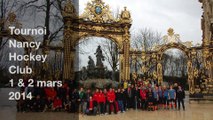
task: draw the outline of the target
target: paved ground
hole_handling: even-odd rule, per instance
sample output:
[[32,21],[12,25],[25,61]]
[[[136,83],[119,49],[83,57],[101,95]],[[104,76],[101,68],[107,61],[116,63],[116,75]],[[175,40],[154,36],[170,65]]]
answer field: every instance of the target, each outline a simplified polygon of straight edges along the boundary
[[9,96],[9,92],[13,91],[17,91],[15,89],[11,88],[3,88],[5,89],[0,89],[0,96],[1,94],[0,99],[0,120],[16,120],[16,109],[15,105],[16,107],[16,102],[14,101],[10,101],[8,100]]
[[125,113],[115,115],[93,116],[89,116],[75,115],[67,113],[62,112],[38,113],[16,113],[15,105],[14,102],[8,102],[5,98],[6,102],[5,100],[4,102],[2,98],[7,97],[7,92],[11,90],[4,90],[4,95],[0,89],[0,91],[1,96],[0,99],[0,120],[79,120],[77,119],[84,120],[213,120],[213,104],[188,104],[187,100],[186,103],[186,111],[177,111],[173,110],[169,111],[165,110],[157,111],[142,111],[138,110],[138,111],[134,110],[130,110]]

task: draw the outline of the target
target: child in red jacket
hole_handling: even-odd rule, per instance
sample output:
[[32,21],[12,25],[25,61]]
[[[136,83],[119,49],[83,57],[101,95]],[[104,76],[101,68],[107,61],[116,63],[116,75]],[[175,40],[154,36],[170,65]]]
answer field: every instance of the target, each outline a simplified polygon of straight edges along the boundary
[[58,97],[57,96],[53,103],[53,110],[58,111],[60,111],[62,107],[62,100]]
[[[114,109],[114,113],[117,114],[116,107],[115,98],[115,94],[113,90],[112,89],[111,87],[110,89],[107,93],[107,99],[109,104],[109,108],[110,108],[111,105],[113,105]],[[111,109],[109,109],[109,110],[109,114],[111,114]]]
[[141,104],[141,109],[144,110],[146,109],[146,103],[147,99],[145,87],[142,87],[140,90]]
[[87,107],[86,114],[89,115],[96,115],[96,111],[98,110],[94,107],[94,102],[95,104],[93,97],[91,96],[90,95],[89,100],[87,103]]
[[99,89],[96,89],[96,91],[93,95],[93,99],[95,103],[96,102],[98,105],[98,100],[100,99],[98,99],[100,92],[99,94]]
[[100,92],[99,94],[99,89],[96,89],[96,91],[93,95],[94,107],[97,109],[98,113],[100,109],[98,108],[100,108],[99,105],[100,107],[99,102],[100,104],[99,100],[100,102],[99,96]]

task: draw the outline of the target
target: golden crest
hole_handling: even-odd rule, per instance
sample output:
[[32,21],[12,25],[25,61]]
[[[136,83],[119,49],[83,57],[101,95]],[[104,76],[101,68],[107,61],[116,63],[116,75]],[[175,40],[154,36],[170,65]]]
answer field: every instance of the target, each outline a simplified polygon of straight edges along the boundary
[[91,21],[100,23],[115,22],[115,20],[112,15],[112,11],[111,13],[109,6],[105,4],[102,0],[93,0],[92,2],[88,2],[84,12],[80,17],[81,18],[87,21]]

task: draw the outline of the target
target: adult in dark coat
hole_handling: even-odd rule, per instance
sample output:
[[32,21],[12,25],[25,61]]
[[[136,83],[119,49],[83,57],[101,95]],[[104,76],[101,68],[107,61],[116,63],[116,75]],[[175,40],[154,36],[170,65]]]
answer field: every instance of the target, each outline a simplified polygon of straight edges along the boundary
[[137,86],[133,89],[134,103],[134,109],[138,109],[140,106],[140,88],[139,90]]
[[126,111],[127,105],[127,91],[125,89],[121,89],[123,90],[121,91],[123,95],[122,99],[123,101],[123,105],[124,111]]
[[178,110],[180,110],[180,105],[181,103],[184,111],[185,109],[184,100],[185,96],[185,92],[180,85],[179,87],[178,85],[177,96],[178,106]]
[[76,113],[74,112],[78,112],[79,108],[79,104],[80,100],[79,93],[78,94],[77,89],[73,89],[75,90],[71,93],[71,112]]
[[126,91],[127,95],[127,108],[133,108],[134,106],[133,102],[134,100],[134,96],[133,91],[134,87],[129,86]]
[[[174,83],[174,86],[173,88],[175,91],[177,95],[178,88],[178,84],[176,83]],[[175,107],[177,110],[177,106],[178,102],[176,97],[175,102]]]

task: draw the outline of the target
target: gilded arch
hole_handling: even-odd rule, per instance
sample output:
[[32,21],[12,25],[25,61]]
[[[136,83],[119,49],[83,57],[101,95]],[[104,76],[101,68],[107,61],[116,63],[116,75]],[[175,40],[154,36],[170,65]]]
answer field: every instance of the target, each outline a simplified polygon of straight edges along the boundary
[[196,49],[199,49],[195,47],[193,49],[192,44],[191,42],[181,42],[179,38],[179,34],[174,34],[174,30],[171,28],[169,28],[168,31],[168,35],[164,36],[164,40],[166,43],[166,44],[159,46],[155,49],[157,56],[157,63],[156,67],[157,69],[156,71],[158,82],[159,83],[161,84],[163,81],[163,76],[162,59],[164,52],[169,49],[174,48],[178,49],[185,53],[185,54],[187,57],[187,68],[188,78],[189,88],[190,92],[193,92],[195,88],[194,82],[195,76],[195,70],[197,70],[197,69],[193,67],[192,62],[193,64],[193,59],[195,58],[196,54]]
[[93,33],[89,34],[84,32],[78,34],[82,34],[78,37],[78,40],[73,44],[77,45],[80,40],[84,40],[84,38],[93,37],[100,37],[108,39],[114,42],[115,44],[116,42],[116,44],[120,50],[122,50],[122,46],[123,46],[121,39],[122,41],[122,36],[116,35],[109,35],[99,34]]
[[75,10],[74,6],[71,1],[67,2],[64,8],[63,15],[65,27],[64,28],[64,68],[63,79],[74,79],[74,68],[73,64],[75,56],[75,47],[82,38],[93,36],[94,37],[100,37],[107,38],[113,41],[118,45],[120,57],[120,79],[127,80],[131,79],[130,78],[129,58],[130,40],[130,34],[129,30],[131,26],[131,17],[130,13],[125,6],[124,10],[123,10],[118,18],[114,18],[110,10],[109,6],[105,4],[102,0],[91,0],[91,2],[88,2],[84,12],[82,15],[78,16]]

